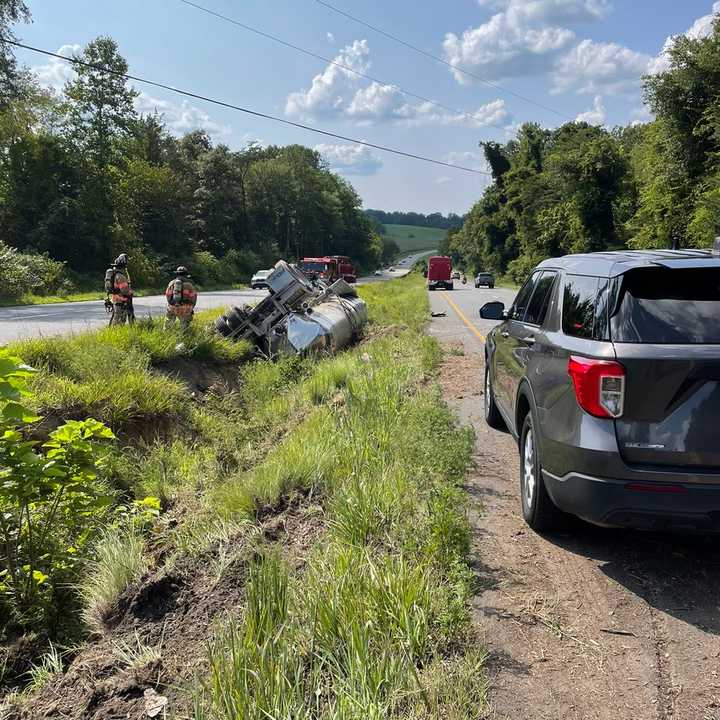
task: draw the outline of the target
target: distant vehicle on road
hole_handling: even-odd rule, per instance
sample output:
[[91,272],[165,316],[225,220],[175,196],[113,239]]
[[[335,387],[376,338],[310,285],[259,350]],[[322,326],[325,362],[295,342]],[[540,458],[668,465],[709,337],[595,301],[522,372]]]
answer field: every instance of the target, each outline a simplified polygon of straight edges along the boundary
[[720,532],[720,446],[717,428],[720,415],[720,257],[707,251],[608,252],[551,259],[540,264],[522,287],[509,311],[499,302],[484,304],[480,317],[503,321],[486,336],[485,419],[493,428],[505,424],[520,445],[520,480],[523,518],[538,532],[559,527],[566,512],[600,525],[662,530],[671,529]]
[[340,277],[349,283],[356,283],[357,279],[357,274],[351,260],[348,256],[336,256],[329,256],[338,262],[338,272]]
[[383,275],[383,271],[379,269],[374,272],[375,277],[376,276],[381,276]]
[[255,289],[268,288],[267,278],[272,271],[270,270],[259,270],[252,276],[251,281],[251,288]]
[[391,266],[388,268],[389,272],[394,272],[395,270],[394,266]]
[[451,277],[454,281],[455,279],[459,280],[461,277],[460,271],[456,270],[455,270],[453,271],[452,272]]
[[432,291],[439,287],[446,289],[452,290],[454,286],[452,278],[452,266],[450,257],[440,256],[433,256],[428,259],[427,280],[428,289]]
[[495,284],[494,274],[487,272],[481,272],[476,275],[475,280],[475,288],[478,288],[482,286],[486,286],[491,289],[493,289]]
[[338,260],[334,257],[326,256],[321,257],[305,257],[297,266],[307,275],[312,278],[318,278],[329,282],[333,282],[340,278],[340,273]]

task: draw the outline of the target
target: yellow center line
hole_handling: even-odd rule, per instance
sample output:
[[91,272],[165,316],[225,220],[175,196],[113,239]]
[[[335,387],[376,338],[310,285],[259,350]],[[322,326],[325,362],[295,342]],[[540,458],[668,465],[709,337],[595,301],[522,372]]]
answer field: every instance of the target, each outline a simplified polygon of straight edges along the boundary
[[443,296],[458,315],[461,320],[467,327],[472,332],[479,338],[481,342],[485,342],[485,338],[473,324],[468,319],[456,304],[444,290],[443,292]]

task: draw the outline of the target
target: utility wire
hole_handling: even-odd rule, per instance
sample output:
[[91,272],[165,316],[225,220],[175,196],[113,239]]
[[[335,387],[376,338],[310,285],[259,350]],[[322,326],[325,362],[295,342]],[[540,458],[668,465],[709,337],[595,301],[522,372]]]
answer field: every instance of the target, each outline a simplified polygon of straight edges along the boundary
[[455,63],[450,62],[439,56],[429,52],[403,39],[365,21],[323,0],[315,0],[315,2],[338,14],[410,49],[422,55],[475,79],[484,84],[500,92],[506,93],[554,114],[566,120],[572,120],[567,116],[552,108],[514,91],[492,82]]
[[416,99],[455,114],[460,115],[480,124],[505,131],[506,127],[482,120],[477,114],[453,108],[416,93],[407,90],[393,83],[389,83],[357,70],[345,64],[319,54],[292,43],[203,6],[189,0],[178,0],[182,3],[217,18],[306,55],[342,69],[364,79],[386,86],[392,87],[405,96]]
[[481,175],[491,175],[491,173],[468,167],[455,164],[381,145],[345,136],[332,132],[323,130],[304,124],[295,122],[230,103],[181,89],[162,83],[126,73],[122,73],[103,66],[35,47],[0,36],[1,41],[13,46],[78,65],[96,70],[131,81],[142,83],[187,97],[223,107],[321,135],[400,156]]

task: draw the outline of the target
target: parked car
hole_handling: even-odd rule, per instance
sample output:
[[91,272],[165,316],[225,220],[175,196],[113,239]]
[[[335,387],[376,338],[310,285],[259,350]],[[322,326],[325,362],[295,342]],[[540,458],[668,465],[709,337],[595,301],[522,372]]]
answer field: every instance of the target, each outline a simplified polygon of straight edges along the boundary
[[259,270],[252,276],[251,281],[251,288],[255,289],[268,288],[267,277],[271,274],[272,270]]
[[456,270],[454,270],[451,275],[451,279],[455,280],[455,279],[459,280],[461,276],[460,271]]
[[452,275],[451,258],[443,256],[433,256],[428,259],[427,280],[428,289],[432,291],[439,287],[452,290],[454,286],[452,279]]
[[569,513],[600,525],[656,529],[720,531],[720,445],[717,428],[720,415],[720,256],[707,251],[600,252],[548,260],[540,264],[522,287],[509,311],[499,302],[488,303],[479,311],[482,318],[503,321],[486,336],[485,419],[492,427],[506,426],[520,445],[522,514],[529,525],[539,531],[557,528]]
[[377,269],[374,273],[375,276],[381,276],[383,275],[383,271],[381,269]]
[[481,272],[476,275],[475,280],[475,288],[478,288],[482,286],[486,286],[493,290],[495,282],[494,275],[488,272]]

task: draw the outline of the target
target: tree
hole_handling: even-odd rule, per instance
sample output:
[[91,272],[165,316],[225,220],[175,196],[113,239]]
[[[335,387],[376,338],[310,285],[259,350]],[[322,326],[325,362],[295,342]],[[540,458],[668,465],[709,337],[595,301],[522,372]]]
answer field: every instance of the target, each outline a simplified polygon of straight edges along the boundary
[[119,53],[117,44],[111,37],[100,37],[87,45],[78,57],[84,64],[75,65],[77,77],[67,83],[64,91],[66,96],[71,102],[69,120],[72,136],[79,148],[91,158],[98,168],[104,169],[117,158],[119,136],[129,135],[136,117],[133,102],[139,93],[127,85],[124,76],[128,71],[128,64]]
[[24,84],[22,76],[18,69],[16,60],[11,45],[6,41],[15,39],[9,27],[13,24],[19,22],[29,22],[31,18],[30,12],[24,0],[0,0],[0,111],[7,107],[12,101],[21,95]]

